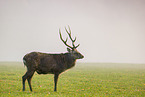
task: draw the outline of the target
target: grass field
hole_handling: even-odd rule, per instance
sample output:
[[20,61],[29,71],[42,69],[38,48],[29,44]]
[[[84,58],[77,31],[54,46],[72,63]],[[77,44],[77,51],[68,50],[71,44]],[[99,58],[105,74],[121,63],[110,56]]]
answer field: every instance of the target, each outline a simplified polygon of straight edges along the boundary
[[29,89],[27,82],[26,85],[26,90],[24,93],[22,90],[22,77],[26,71],[26,67],[21,63],[15,62],[0,62],[0,97],[10,97],[8,96],[17,97],[15,96],[22,97],[28,96],[33,97],[44,97],[49,96],[49,97],[53,96],[58,97],[107,97],[145,97],[145,64],[115,64],[104,63],[106,64],[100,63],[77,63],[75,67],[68,71],[60,75],[58,82],[58,91],[56,92],[53,91],[54,86],[53,81],[53,75],[47,74],[49,75],[39,75],[35,73],[32,79],[32,84],[33,92],[30,92]]

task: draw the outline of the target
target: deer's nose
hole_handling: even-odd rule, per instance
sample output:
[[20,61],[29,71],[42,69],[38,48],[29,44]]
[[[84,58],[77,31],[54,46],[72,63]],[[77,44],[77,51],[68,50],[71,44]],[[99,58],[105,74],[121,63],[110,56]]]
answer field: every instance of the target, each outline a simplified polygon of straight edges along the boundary
[[81,57],[82,58],[84,58],[83,54]]

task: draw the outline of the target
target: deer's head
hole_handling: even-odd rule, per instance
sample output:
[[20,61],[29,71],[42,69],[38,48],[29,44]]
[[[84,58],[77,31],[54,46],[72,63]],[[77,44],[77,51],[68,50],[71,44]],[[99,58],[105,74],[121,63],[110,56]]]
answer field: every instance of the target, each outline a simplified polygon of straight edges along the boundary
[[67,46],[67,50],[71,55],[73,57],[76,59],[81,59],[85,57],[79,52],[78,52],[76,48],[80,45],[79,43],[76,47],[74,43],[76,40],[76,36],[75,39],[72,39],[71,35],[71,31],[69,26],[68,25],[69,31],[65,28],[66,31],[69,37],[72,42],[72,46],[68,45],[67,42],[68,38],[65,39],[67,40],[63,40],[60,29],[59,30],[60,38],[65,45]]

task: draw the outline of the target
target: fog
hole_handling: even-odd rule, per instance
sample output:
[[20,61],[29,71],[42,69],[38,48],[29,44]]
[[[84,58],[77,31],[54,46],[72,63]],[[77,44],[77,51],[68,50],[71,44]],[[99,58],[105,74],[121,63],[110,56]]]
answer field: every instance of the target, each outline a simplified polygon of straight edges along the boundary
[[[85,57],[83,60],[79,60],[79,62],[100,62],[123,63],[145,63],[145,0],[0,0],[0,61],[22,61],[23,56],[27,53],[32,51],[36,51],[52,53],[59,53],[66,52],[66,46],[62,42],[59,37],[59,29],[61,29],[64,40],[67,36],[64,28],[69,25],[71,29],[73,37],[77,37],[76,45],[80,43],[80,45],[77,50],[82,53]],[[71,44],[70,40],[69,42],[70,46]]]

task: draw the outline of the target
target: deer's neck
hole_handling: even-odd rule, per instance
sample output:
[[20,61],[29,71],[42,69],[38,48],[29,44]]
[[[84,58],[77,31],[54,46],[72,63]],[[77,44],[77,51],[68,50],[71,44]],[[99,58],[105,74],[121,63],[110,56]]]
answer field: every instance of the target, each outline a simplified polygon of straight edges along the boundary
[[66,64],[68,69],[74,66],[75,66],[76,60],[75,58],[71,56],[72,55],[68,53],[64,54],[66,55]]

